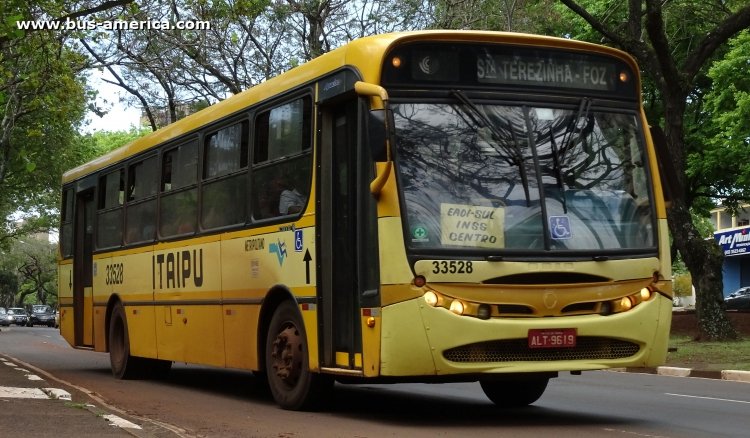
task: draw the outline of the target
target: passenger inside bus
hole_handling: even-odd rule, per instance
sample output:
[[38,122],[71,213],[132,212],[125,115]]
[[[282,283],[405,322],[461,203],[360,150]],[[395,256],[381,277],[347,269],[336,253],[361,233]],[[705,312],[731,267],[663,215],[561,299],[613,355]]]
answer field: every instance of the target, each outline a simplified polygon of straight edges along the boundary
[[305,202],[305,198],[298,190],[295,184],[291,183],[286,185],[286,187],[282,181],[281,185],[282,189],[279,198],[279,207],[278,205],[279,214],[283,215],[299,213],[302,209]]

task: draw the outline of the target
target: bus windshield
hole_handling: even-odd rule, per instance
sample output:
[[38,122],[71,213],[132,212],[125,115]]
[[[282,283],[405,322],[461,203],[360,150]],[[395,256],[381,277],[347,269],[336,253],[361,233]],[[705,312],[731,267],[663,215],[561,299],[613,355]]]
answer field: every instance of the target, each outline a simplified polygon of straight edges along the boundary
[[601,109],[586,97],[578,105],[563,107],[475,103],[459,91],[453,91],[456,103],[393,103],[396,134],[397,166],[404,207],[407,244],[412,250],[472,250],[497,253],[560,252],[564,255],[579,251],[602,253],[625,250],[630,253],[655,251],[654,211],[646,167],[647,161],[635,111]]

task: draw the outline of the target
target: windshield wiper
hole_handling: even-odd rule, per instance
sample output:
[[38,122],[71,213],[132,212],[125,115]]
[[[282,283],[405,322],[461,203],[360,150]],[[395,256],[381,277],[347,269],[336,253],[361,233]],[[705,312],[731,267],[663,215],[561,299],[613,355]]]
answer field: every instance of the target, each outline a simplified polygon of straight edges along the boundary
[[[498,144],[502,142],[502,132],[498,130],[489,118],[479,109],[477,105],[470,100],[463,91],[453,89],[451,93],[462,105],[466,106],[469,110],[467,114],[476,125],[485,127],[489,129],[492,136]],[[523,188],[527,203],[527,206],[530,206],[530,196],[528,179],[519,142],[513,129],[511,127],[510,132],[514,148],[511,161],[518,167],[522,181]]]
[[578,129],[578,125],[582,119],[587,119],[593,101],[587,97],[583,97],[580,102],[576,116],[572,119],[563,135],[561,149],[558,149],[552,128],[550,128],[550,141],[552,152],[553,166],[558,188],[561,192],[563,210],[567,215],[567,209],[562,165],[565,153],[569,147],[569,143],[574,132]]
[[574,132],[578,127],[579,122],[588,118],[588,116],[593,101],[588,97],[582,97],[576,116],[570,122],[563,136],[561,145],[562,151],[561,149],[562,154],[559,158],[563,159],[568,147],[569,147],[569,143]]
[[553,163],[553,170],[554,170],[558,188],[561,193],[561,200],[564,214],[567,214],[567,207],[566,202],[565,187],[563,179],[561,164],[559,153],[554,137],[554,134],[552,128],[550,128],[550,141],[552,153]]

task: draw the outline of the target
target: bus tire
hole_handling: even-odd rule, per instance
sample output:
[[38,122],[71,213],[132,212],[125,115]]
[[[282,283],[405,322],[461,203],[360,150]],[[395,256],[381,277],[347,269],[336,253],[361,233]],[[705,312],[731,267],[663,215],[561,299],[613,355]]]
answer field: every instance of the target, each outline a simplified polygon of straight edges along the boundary
[[481,380],[480,384],[485,395],[497,406],[501,408],[516,408],[528,406],[538,400],[544,392],[550,379],[546,377],[538,377],[540,378],[513,380]]
[[143,362],[141,358],[135,357],[130,354],[129,337],[125,312],[122,304],[118,302],[114,305],[110,319],[109,330],[109,348],[111,369],[114,377],[118,379],[133,379],[141,376],[143,371]]
[[284,409],[291,410],[317,410],[329,403],[333,388],[333,379],[329,376],[310,372],[309,365],[309,355],[304,326],[297,306],[291,301],[287,300],[281,303],[275,311],[271,320],[267,334],[265,348],[265,358],[266,374],[270,391],[277,404]]

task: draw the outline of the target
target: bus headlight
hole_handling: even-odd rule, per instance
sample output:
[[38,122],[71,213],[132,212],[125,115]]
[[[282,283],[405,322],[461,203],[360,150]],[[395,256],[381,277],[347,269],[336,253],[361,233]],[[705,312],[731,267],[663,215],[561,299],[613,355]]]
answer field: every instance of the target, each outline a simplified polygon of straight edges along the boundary
[[450,307],[450,311],[458,315],[462,315],[464,311],[464,306],[462,302],[458,300],[453,300],[451,303]]
[[428,291],[424,293],[423,297],[426,303],[431,306],[434,307],[438,305],[439,299],[436,293],[432,291]]
[[642,301],[646,301],[649,299],[650,299],[652,293],[650,289],[645,287],[641,289],[640,293],[641,299]]
[[620,307],[621,311],[625,311],[629,310],[633,307],[633,303],[631,299],[632,298],[625,296],[627,297],[623,297],[620,301]]

